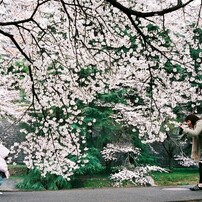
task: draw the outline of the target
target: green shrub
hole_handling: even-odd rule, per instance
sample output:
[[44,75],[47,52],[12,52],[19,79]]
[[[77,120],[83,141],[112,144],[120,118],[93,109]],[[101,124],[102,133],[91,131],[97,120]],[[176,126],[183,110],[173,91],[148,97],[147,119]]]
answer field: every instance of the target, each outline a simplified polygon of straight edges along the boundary
[[65,179],[61,176],[54,175],[52,174],[48,174],[44,177],[42,177],[39,170],[35,169],[29,171],[28,175],[24,177],[24,180],[16,185],[16,188],[26,190],[56,190],[67,189],[71,188],[71,186],[70,182]]
[[101,157],[100,154],[99,150],[95,148],[89,148],[88,154],[87,155],[86,160],[88,160],[88,163],[85,164],[85,166],[79,168],[75,173],[77,175],[88,175],[97,174],[103,171],[104,169],[104,168],[101,163],[100,160]]

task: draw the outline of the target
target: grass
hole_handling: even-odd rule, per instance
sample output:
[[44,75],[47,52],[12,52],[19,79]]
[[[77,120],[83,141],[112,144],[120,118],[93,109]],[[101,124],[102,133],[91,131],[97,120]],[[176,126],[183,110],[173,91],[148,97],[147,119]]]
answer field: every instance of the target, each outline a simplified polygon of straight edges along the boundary
[[[165,173],[155,172],[151,174],[151,176],[154,180],[155,184],[158,186],[168,186],[185,185],[189,185],[196,184],[198,181],[199,176],[198,172],[198,168],[177,168],[172,171],[173,172]],[[103,175],[80,176],[76,177],[71,183],[71,188],[105,188],[112,187],[112,185],[109,179],[108,175],[101,174]],[[11,176],[14,180],[18,180],[22,182],[27,176],[27,169],[23,166],[13,166],[15,167],[10,166],[9,168],[11,172]],[[130,187],[134,186],[134,185],[126,183],[125,187]]]
[[72,188],[97,188],[112,187],[111,184],[109,177],[109,176],[110,175],[102,173],[104,174],[95,174],[79,176],[75,176],[71,182],[72,186]]
[[198,181],[199,176],[197,168],[183,168],[179,169],[175,169],[171,172],[167,173],[159,173],[157,172],[152,174],[152,176],[156,184],[157,185],[162,186],[166,186],[183,185],[187,185],[196,184]]
[[[168,186],[187,185],[192,185],[197,183],[199,178],[198,169],[196,168],[177,168],[179,169],[174,169],[172,172],[166,173],[155,172],[150,175],[153,177],[153,178],[156,185],[161,186]],[[78,186],[81,185],[81,187],[88,188],[99,188],[110,187],[112,186],[110,182],[109,177],[105,176],[98,176],[100,177],[92,176],[93,177],[87,176],[89,177],[82,177],[77,180],[81,183],[77,183]],[[135,185],[129,184],[125,185],[128,186],[133,186]]]
[[8,168],[12,178],[13,177],[23,176],[27,174],[28,170],[25,165],[8,165]]
[[84,183],[84,187],[93,188],[97,187],[96,188],[111,187],[111,184],[109,179],[90,179]]

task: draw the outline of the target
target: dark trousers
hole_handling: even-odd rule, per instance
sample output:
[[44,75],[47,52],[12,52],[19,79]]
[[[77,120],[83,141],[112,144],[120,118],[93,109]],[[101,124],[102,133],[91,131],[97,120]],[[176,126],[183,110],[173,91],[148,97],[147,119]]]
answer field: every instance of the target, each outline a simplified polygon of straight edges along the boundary
[[199,162],[199,183],[202,183],[202,162]]

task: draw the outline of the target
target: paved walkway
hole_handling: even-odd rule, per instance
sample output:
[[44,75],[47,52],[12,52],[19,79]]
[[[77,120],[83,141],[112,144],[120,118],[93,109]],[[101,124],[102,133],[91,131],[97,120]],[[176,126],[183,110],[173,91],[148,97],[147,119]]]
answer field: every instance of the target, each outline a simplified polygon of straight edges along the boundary
[[28,197],[30,202],[34,202],[38,201],[47,202],[56,202],[54,201],[61,202],[202,202],[202,191],[190,191],[189,188],[192,187],[191,185],[187,186],[163,187],[155,186],[157,187],[148,187],[126,188],[109,188],[103,189],[105,188],[99,189],[77,189],[58,191],[38,191],[40,192],[33,191],[29,191],[24,192],[20,190],[15,189],[15,185],[19,182],[19,179],[4,179],[2,186],[0,186],[0,191],[4,193],[0,197],[0,202],[3,200],[5,202],[27,202]]
[[10,178],[8,179],[3,179],[3,183],[0,187],[0,191],[17,191],[17,189],[15,187],[18,182],[20,182],[20,179],[15,178],[17,179]]

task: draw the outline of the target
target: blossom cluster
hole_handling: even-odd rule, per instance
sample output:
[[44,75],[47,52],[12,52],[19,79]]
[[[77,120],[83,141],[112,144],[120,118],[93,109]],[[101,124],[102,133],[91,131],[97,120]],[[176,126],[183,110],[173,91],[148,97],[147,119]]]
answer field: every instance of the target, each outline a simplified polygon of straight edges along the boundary
[[144,167],[137,167],[132,170],[127,170],[129,169],[125,168],[119,172],[111,175],[110,179],[113,181],[116,186],[122,186],[124,182],[130,182],[135,185],[137,185],[144,186],[149,183],[149,178],[147,177],[150,172],[152,171],[167,172],[166,169],[160,168],[162,167],[154,166],[146,166]]
[[117,145],[113,144],[107,144],[107,146],[103,148],[102,152],[101,150],[102,157],[103,157],[105,161],[112,161],[117,160],[118,156],[118,155],[123,154],[129,154],[133,156],[135,160],[139,155],[140,154],[140,150],[139,148],[135,148],[131,145],[115,144]]
[[3,86],[0,86],[0,98],[1,102],[0,109],[0,116],[3,117],[7,117],[7,120],[13,122],[13,118],[15,120],[20,118],[20,117],[24,116],[24,112],[26,111],[27,107],[27,106],[25,103],[21,104],[20,101],[21,97],[20,99],[19,92],[16,90],[7,89]]
[[176,161],[181,165],[186,167],[197,166],[197,164],[194,160],[189,157],[182,155],[177,155],[175,158]]

